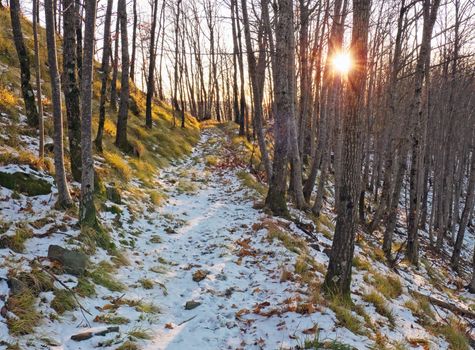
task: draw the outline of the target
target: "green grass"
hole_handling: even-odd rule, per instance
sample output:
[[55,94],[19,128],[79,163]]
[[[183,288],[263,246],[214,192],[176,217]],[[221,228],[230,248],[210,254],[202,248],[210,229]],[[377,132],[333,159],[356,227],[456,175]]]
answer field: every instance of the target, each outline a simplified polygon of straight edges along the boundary
[[16,336],[20,335],[31,334],[39,323],[41,319],[41,316],[36,308],[36,296],[29,290],[24,290],[23,292],[9,297],[6,305],[9,311],[13,313],[17,317],[12,317],[7,320],[7,324],[11,335]]
[[451,350],[471,350],[467,337],[465,335],[466,327],[454,318],[449,318],[447,324],[439,324],[433,328],[434,332],[439,334],[443,336],[449,344]]
[[365,334],[365,330],[362,323],[352,312],[352,307],[351,302],[339,296],[336,295],[331,298],[329,305],[330,309],[334,312],[340,326],[346,328],[355,334]]
[[257,192],[260,196],[265,197],[267,193],[267,187],[258,181],[257,181],[255,177],[248,172],[244,170],[241,170],[237,172],[237,176],[240,180],[242,185],[253,190]]
[[28,239],[33,237],[33,233],[32,230],[24,225],[21,225],[16,228],[14,235],[8,236],[4,236],[0,238],[0,247],[6,248],[10,248],[12,250],[17,253],[23,253],[25,250],[25,243]]
[[392,328],[393,326],[394,328],[395,322],[394,316],[387,303],[383,296],[378,293],[374,291],[373,291],[369,293],[362,296],[363,300],[374,305],[376,312],[383,316],[387,318]]
[[51,306],[57,313],[61,315],[65,312],[74,310],[76,307],[76,303],[72,294],[70,291],[62,289],[56,289],[54,292],[54,297],[52,301],[51,302]]
[[388,299],[394,299],[398,297],[402,294],[402,284],[400,280],[397,276],[388,275],[386,276],[379,273],[374,273],[372,277],[371,283],[375,289],[383,295]]
[[111,265],[105,262],[101,262],[98,267],[91,272],[90,275],[91,278],[94,283],[103,286],[111,291],[115,291],[120,292],[126,290],[126,286],[122,283],[118,281],[113,277],[113,273],[115,272],[115,268]]
[[74,290],[79,296],[84,297],[91,297],[95,295],[96,293],[95,287],[93,283],[92,284],[90,280],[83,276],[83,277],[78,278],[78,282]]

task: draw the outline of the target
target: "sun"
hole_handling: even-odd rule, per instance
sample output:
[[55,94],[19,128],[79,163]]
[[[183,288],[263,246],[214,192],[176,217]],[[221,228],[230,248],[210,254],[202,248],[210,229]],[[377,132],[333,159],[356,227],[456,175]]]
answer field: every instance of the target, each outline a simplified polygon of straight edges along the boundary
[[348,74],[351,69],[353,64],[351,55],[347,52],[340,52],[335,55],[332,60],[332,65],[335,72],[345,75]]

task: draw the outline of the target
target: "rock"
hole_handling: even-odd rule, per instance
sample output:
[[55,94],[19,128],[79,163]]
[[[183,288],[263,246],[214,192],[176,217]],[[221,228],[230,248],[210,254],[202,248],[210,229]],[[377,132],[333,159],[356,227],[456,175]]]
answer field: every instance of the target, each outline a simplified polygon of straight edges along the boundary
[[90,332],[84,332],[72,335],[71,338],[73,340],[79,342],[79,341],[83,341],[89,339],[93,337],[93,333],[89,331]]
[[50,245],[48,249],[48,258],[56,260],[60,262],[63,266],[65,272],[76,276],[83,275],[85,271],[87,263],[87,256],[83,253],[76,251],[69,250],[57,245]]
[[37,176],[30,173],[20,171],[12,172],[14,173],[0,171],[0,186],[7,188],[14,191],[19,192],[28,196],[32,196],[45,195],[51,193],[51,184],[47,181]]
[[177,234],[176,230],[174,228],[170,227],[167,227],[163,230],[168,234]]
[[187,301],[185,305],[185,310],[190,310],[194,309],[199,306],[201,305],[201,303],[193,300],[189,300],[191,301]]
[[25,283],[14,277],[10,277],[7,281],[7,284],[10,290],[10,294],[12,295],[16,295],[21,293],[25,290],[27,289],[27,285]]
[[121,195],[119,191],[115,185],[111,185],[113,186],[107,186],[106,189],[106,195],[107,199],[117,204],[121,204],[122,203],[121,199]]
[[202,270],[201,269],[196,271],[195,271],[192,276],[193,281],[198,282],[199,282],[206,278],[206,277],[209,273],[208,271]]

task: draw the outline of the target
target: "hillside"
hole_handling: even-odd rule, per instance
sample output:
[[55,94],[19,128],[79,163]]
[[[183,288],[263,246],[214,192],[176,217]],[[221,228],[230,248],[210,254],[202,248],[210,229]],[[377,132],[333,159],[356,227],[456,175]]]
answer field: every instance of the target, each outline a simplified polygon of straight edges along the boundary
[[[372,236],[359,229],[357,235],[350,300],[326,296],[320,289],[326,269],[335,226],[332,182],[327,183],[324,208],[319,218],[292,208],[290,219],[273,217],[262,206],[267,188],[248,169],[259,155],[256,145],[237,135],[238,127],[233,123],[198,123],[194,117],[187,115],[186,128],[175,127],[171,107],[163,103],[154,104],[152,130],[144,128],[145,98],[142,92],[133,87],[129,117],[129,138],[135,149],[135,155],[125,155],[113,145],[116,115],[108,110],[107,115],[104,153],[94,156],[100,181],[96,197],[104,232],[79,232],[77,207],[64,212],[54,208],[55,189],[51,151],[42,163],[37,159],[38,145],[36,131],[26,126],[19,89],[19,71],[12,41],[8,11],[2,8],[0,15],[0,179],[0,289],[0,349],[91,349],[98,348],[124,350],[145,349],[327,349],[341,350],[358,349],[435,349],[469,350],[474,342],[475,296],[464,289],[466,281],[457,276],[429,246],[427,233],[421,230],[421,266],[416,270],[397,253],[398,267],[388,266],[381,248],[382,233],[377,230]],[[44,80],[47,136],[52,134],[47,68],[41,67]],[[395,252],[401,251],[405,243],[406,222],[399,220],[395,236]],[[474,232],[467,230],[463,255],[464,269],[473,252]],[[31,23],[23,21],[23,29],[30,49],[32,44]],[[95,80],[94,118],[97,114],[99,83]],[[81,184],[72,182],[72,192],[77,203]],[[41,39],[41,58],[45,63],[46,49]],[[8,176],[17,173],[25,177],[12,179]],[[23,181],[11,187],[8,181]]]

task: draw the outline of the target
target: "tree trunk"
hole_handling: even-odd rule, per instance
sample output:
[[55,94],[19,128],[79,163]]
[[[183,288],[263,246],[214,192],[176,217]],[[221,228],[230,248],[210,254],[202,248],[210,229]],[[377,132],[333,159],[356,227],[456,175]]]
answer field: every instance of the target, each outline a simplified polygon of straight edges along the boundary
[[[133,0],[133,16],[132,37],[132,50],[130,62],[130,77],[131,81],[135,82],[135,71],[136,51],[136,47],[137,27],[138,23],[137,4],[137,0]],[[157,6],[156,1],[155,2],[155,6]]]
[[36,71],[36,94],[38,110],[39,139],[39,158],[42,160],[44,157],[44,125],[43,110],[42,97],[41,74],[41,67],[39,55],[39,43],[38,32],[39,10],[39,0],[33,0],[33,24],[34,46],[35,59]]
[[52,0],[45,0],[45,10],[46,30],[48,53],[48,61],[51,80],[52,102],[54,126],[54,153],[55,175],[56,184],[58,191],[58,196],[57,207],[64,208],[70,207],[73,203],[69,191],[66,179],[66,175],[64,165],[63,140],[63,123],[61,105],[61,86],[56,53],[55,24]]
[[344,137],[342,152],[342,163],[339,190],[339,198],[337,208],[337,220],[328,269],[323,286],[327,292],[340,294],[349,297],[350,292],[352,261],[353,257],[358,197],[361,184],[361,132],[360,128],[361,122],[361,114],[363,109],[367,59],[367,45],[370,9],[370,0],[353,0],[353,25],[351,45],[355,65],[358,69],[350,72],[348,79],[348,88],[345,98],[346,102],[342,130]]
[[78,22],[76,20],[77,12],[74,4],[74,0],[63,0],[64,4],[64,13],[63,30],[64,34],[63,43],[63,87],[65,99],[69,144],[69,150],[72,176],[75,181],[81,181],[81,170],[82,166],[81,153],[81,117],[80,92],[77,71],[77,65],[76,30],[75,26]]
[[120,102],[117,123],[117,129],[115,145],[126,153],[131,149],[127,139],[127,124],[129,100],[129,59],[128,46],[126,0],[118,0],[118,14],[120,21],[121,44],[122,54],[122,64]]
[[422,112],[422,87],[425,75],[429,65],[427,61],[430,59],[432,31],[436,20],[440,0],[433,0],[432,5],[430,0],[424,0],[424,23],[421,44],[415,72],[414,93],[413,102],[411,107],[415,122],[414,130],[412,132],[411,141],[412,151],[410,177],[410,205],[408,219],[408,240],[406,254],[409,261],[416,266],[418,265],[419,246],[418,239],[418,229],[420,209],[420,182],[422,164],[422,159],[423,132],[424,124]]
[[104,34],[103,53],[101,65],[101,90],[100,94],[99,117],[98,128],[96,137],[95,141],[95,145],[98,151],[102,152],[102,142],[104,129],[105,117],[105,109],[107,89],[107,84],[109,72],[109,58],[111,55],[111,35],[110,31],[111,23],[113,0],[108,0],[107,4],[104,28]]
[[98,225],[94,200],[94,162],[92,150],[92,97],[93,73],[94,38],[96,19],[96,8],[97,4],[96,0],[85,0],[85,14],[84,51],[82,71],[81,92],[82,111],[81,130],[81,144],[83,165],[82,169],[81,186],[80,217],[81,226],[97,227]]
[[460,255],[462,249],[464,236],[471,214],[474,208],[475,200],[475,151],[472,151],[471,159],[470,174],[465,203],[461,218],[460,220],[459,227],[455,244],[451,259],[451,263],[453,268],[457,270],[459,265]]
[[[110,106],[112,111],[117,111],[117,88],[118,70],[119,44],[120,26],[120,22],[119,11],[117,10],[116,28],[115,33],[115,38],[114,42],[115,42],[113,62],[113,70],[111,83],[110,100]],[[119,9],[119,1],[116,8]]]
[[[262,106],[263,94],[262,88],[260,88],[263,84],[265,69],[265,51],[260,49],[259,62],[256,63],[256,59],[253,50],[251,40],[250,27],[246,0],[242,0],[242,8],[244,31],[248,62],[249,76],[251,82],[253,102],[254,112],[253,118],[254,120],[254,131],[256,132],[259,148],[261,152],[261,157],[266,173],[268,179],[271,179],[272,173],[271,162],[268,153],[266,144],[262,118],[263,118]],[[260,35],[264,35],[262,27],[259,30]],[[259,42],[262,43],[263,39],[260,38]],[[259,78],[262,79],[260,85]]]
[[146,125],[148,128],[152,128],[152,101],[154,90],[154,76],[156,55],[155,54],[155,35],[157,19],[158,1],[154,1],[153,6],[153,11],[150,42],[149,58],[148,77],[147,82],[146,105]]
[[24,42],[21,25],[20,16],[20,7],[19,0],[10,0],[10,15],[13,34],[13,38],[20,65],[21,83],[21,90],[25,106],[25,111],[27,119],[28,125],[34,127],[38,126],[39,117],[35,102],[35,96],[30,81],[30,65],[29,56]]

